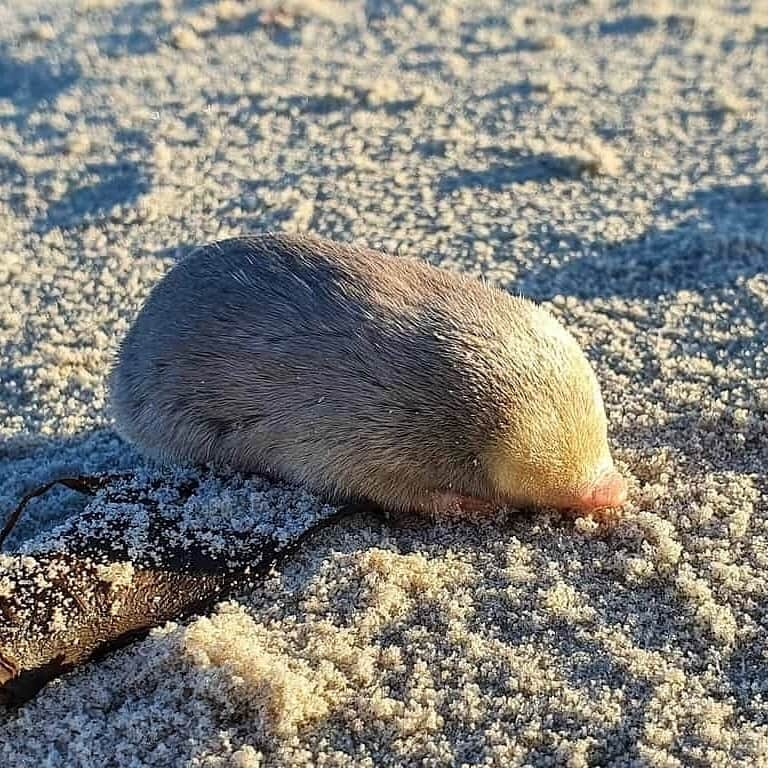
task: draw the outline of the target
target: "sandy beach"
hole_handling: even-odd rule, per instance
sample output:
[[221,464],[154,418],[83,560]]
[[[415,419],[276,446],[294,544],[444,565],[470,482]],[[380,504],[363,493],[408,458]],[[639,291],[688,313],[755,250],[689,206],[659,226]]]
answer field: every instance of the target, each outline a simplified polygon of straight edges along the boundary
[[[142,459],[115,434],[106,406],[105,379],[117,345],[153,284],[196,244],[251,231],[306,231],[374,246],[473,274],[544,303],[569,327],[593,362],[605,397],[614,456],[632,486],[622,520],[611,528],[545,511],[524,515],[507,510],[484,522],[396,525],[361,516],[326,531],[256,588],[201,617],[155,630],[149,638],[54,682],[20,710],[0,712],[0,762],[3,766],[170,767],[586,766],[731,768],[768,766],[768,7],[763,2],[574,0],[538,2],[391,0],[212,0],[0,0],[0,511],[10,510],[23,492],[56,475],[142,468]],[[88,500],[60,489],[31,504],[10,544],[19,546],[81,511]],[[293,490],[266,493],[264,509],[294,509]],[[210,505],[239,498],[235,479],[210,490]]]

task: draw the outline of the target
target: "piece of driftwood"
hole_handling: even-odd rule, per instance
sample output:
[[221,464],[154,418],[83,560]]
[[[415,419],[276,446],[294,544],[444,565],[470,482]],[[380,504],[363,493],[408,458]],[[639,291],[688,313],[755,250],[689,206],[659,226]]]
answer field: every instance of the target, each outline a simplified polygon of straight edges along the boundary
[[[216,601],[248,587],[313,534],[358,510],[352,506],[338,510],[322,506],[323,515],[303,529],[293,527],[269,529],[269,525],[253,525],[254,515],[218,527],[216,514],[197,526],[194,509],[189,508],[205,479],[191,478],[179,483],[120,475],[67,478],[64,485],[97,495],[84,512],[68,520],[64,525],[15,553],[0,555],[0,703],[14,707],[32,698],[46,683],[75,666],[144,635],[152,627],[205,610]],[[35,489],[26,500],[42,492]]]

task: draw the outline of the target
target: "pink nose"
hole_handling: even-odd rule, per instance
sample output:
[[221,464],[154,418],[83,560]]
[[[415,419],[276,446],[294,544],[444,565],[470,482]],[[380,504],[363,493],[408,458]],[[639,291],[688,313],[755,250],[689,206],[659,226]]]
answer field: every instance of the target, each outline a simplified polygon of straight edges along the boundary
[[627,484],[623,477],[615,471],[611,471],[603,475],[592,485],[585,489],[578,501],[579,508],[589,511],[604,508],[615,508],[623,505],[627,497]]

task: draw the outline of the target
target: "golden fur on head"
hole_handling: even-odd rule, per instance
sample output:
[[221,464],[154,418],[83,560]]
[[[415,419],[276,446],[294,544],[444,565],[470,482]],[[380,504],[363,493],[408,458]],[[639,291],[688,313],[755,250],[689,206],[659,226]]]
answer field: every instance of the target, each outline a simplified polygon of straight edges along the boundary
[[568,506],[604,472],[613,467],[607,440],[607,422],[598,383],[593,371],[574,338],[546,310],[532,305],[529,318],[531,336],[535,335],[536,345],[525,342],[525,335],[516,334],[509,339],[509,356],[518,363],[509,369],[511,391],[517,395],[507,418],[491,441],[486,461],[490,481],[500,498],[522,505]]

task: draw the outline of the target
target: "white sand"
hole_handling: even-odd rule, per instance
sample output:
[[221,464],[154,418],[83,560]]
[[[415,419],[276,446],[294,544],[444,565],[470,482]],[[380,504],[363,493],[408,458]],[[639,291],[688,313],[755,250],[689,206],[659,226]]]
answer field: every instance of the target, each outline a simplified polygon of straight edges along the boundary
[[[137,466],[140,460],[114,436],[105,412],[104,376],[115,345],[146,293],[178,255],[204,240],[265,229],[304,229],[423,256],[549,302],[587,348],[603,384],[617,457],[633,479],[632,502],[614,534],[543,515],[464,526],[389,528],[364,520],[332,530],[261,588],[197,621],[159,631],[146,641],[61,680],[16,714],[0,714],[0,764],[7,766],[327,766],[467,765],[768,766],[768,79],[768,8],[762,2],[436,2],[290,2],[267,30],[261,3],[88,0],[6,2],[0,11],[0,508],[8,509],[23,490],[57,473]],[[31,506],[16,542],[43,530],[84,504],[74,493],[56,492]]]

